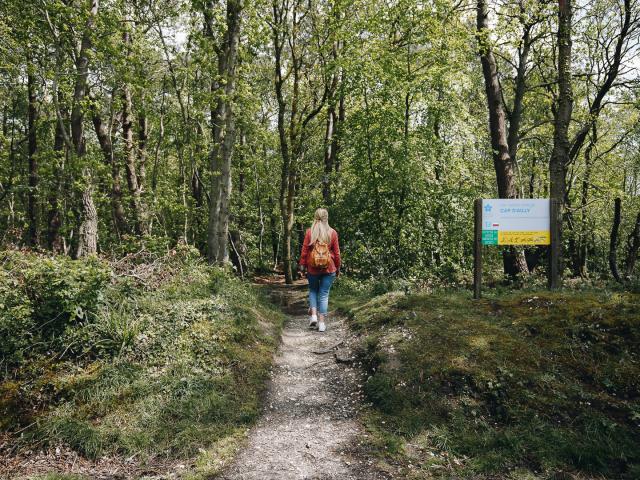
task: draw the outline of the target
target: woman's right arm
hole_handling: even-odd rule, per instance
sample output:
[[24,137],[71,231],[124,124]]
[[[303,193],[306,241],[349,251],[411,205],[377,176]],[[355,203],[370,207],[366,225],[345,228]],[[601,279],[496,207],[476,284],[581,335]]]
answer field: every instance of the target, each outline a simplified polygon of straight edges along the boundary
[[308,265],[308,256],[311,248],[309,244],[310,242],[310,230],[307,230],[304,238],[299,264],[300,266],[307,267]]

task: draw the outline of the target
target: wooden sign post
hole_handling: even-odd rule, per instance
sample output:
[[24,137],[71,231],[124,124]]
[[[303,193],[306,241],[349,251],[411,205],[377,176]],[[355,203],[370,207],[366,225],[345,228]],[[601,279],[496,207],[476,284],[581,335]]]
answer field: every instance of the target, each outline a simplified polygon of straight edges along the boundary
[[559,254],[558,230],[560,210],[558,204],[547,199],[475,199],[474,207],[474,299],[481,299],[482,267],[482,255],[483,245],[551,245],[549,276],[549,288],[556,288],[559,276],[558,258]]
[[474,203],[474,281],[474,299],[481,299],[482,268],[482,199],[476,199]]

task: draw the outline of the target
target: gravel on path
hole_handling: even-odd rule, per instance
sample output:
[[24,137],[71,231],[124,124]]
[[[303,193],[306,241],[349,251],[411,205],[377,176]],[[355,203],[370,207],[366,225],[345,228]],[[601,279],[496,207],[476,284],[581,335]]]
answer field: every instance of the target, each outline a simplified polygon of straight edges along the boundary
[[357,417],[363,404],[362,373],[356,366],[344,361],[337,362],[333,350],[323,354],[312,353],[328,350],[346,339],[349,333],[342,317],[330,315],[327,324],[327,331],[323,333],[308,328],[308,318],[305,311],[304,291],[299,284],[297,287],[280,287],[288,312],[296,312],[287,319],[267,392],[262,416],[249,434],[247,444],[230,466],[219,478],[225,480],[308,480],[351,479],[374,480],[391,478],[386,474],[376,471],[374,459],[367,457],[359,446],[364,430]]

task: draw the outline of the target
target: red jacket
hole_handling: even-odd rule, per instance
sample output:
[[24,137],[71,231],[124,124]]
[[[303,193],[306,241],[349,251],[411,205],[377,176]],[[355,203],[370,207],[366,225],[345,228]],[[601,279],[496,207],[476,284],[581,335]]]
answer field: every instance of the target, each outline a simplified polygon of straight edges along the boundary
[[337,272],[340,268],[341,264],[341,260],[338,236],[337,232],[333,229],[331,229],[331,240],[329,245],[329,249],[331,257],[331,260],[328,268],[324,270],[318,269],[308,265],[309,256],[314,247],[311,243],[311,229],[307,229],[304,240],[299,265],[307,267],[308,273],[314,275]]

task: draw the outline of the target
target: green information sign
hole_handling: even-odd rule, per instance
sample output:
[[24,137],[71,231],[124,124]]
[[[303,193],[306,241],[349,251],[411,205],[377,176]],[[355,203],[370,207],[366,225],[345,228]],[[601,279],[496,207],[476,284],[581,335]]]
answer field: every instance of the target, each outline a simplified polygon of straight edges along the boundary
[[482,230],[482,244],[485,245],[498,245],[498,230]]

